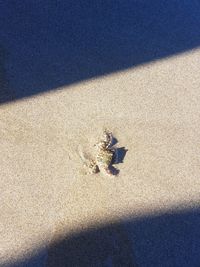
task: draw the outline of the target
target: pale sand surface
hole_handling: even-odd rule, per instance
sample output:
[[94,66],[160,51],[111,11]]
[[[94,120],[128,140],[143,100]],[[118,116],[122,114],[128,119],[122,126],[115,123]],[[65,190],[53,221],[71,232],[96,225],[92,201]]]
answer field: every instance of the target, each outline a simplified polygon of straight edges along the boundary
[[[199,208],[200,200],[200,88],[199,62],[200,50],[190,52],[118,73],[83,82],[41,95],[2,105],[0,109],[0,148],[1,152],[0,207],[0,266],[33,255],[38,250],[44,250],[41,262],[32,266],[63,266],[51,263],[56,261],[56,257],[65,257],[52,249],[44,248],[63,237],[82,232],[85,229],[99,227],[122,220],[139,220],[143,217],[156,216],[170,211],[175,213]],[[82,175],[82,162],[78,153],[79,144],[85,151],[90,151],[100,136],[104,127],[109,128],[118,140],[117,147],[124,147],[128,150],[123,163],[118,165],[120,172],[118,177],[105,177],[101,175]],[[96,261],[96,266],[114,266],[114,259],[106,254],[102,261]],[[136,252],[133,245],[129,250],[133,252],[136,264],[143,261],[135,240]],[[169,255],[174,254],[174,259],[179,254],[178,250],[171,251],[168,245]],[[190,231],[193,236],[197,226],[190,225]],[[116,230],[122,243],[121,247],[125,246],[120,231]],[[126,227],[131,240],[131,228]],[[152,245],[147,246],[147,257]],[[126,253],[130,253],[124,250],[124,257],[128,259]],[[184,229],[180,228],[180,233],[184,235]],[[154,266],[147,263],[140,266]],[[131,261],[125,266],[132,266]],[[196,251],[193,258],[200,252]],[[155,266],[160,266],[155,261]],[[197,265],[187,265],[192,267]]]

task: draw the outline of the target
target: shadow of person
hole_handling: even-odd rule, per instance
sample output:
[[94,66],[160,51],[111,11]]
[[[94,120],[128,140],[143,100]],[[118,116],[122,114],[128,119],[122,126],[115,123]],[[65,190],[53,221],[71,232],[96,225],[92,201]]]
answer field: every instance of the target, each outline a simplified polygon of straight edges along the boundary
[[47,261],[46,266],[49,267],[66,267],[70,266],[79,267],[101,267],[105,266],[126,267],[135,267],[133,259],[131,244],[126,232],[120,224],[111,224],[105,227],[95,227],[85,232],[73,236],[73,238],[66,238],[49,248]]
[[17,260],[11,263],[9,261],[2,266],[9,267],[103,267],[162,267],[198,267],[200,256],[200,240],[199,236],[200,216],[200,208],[197,206],[183,209],[177,208],[168,212],[142,215],[137,217],[130,215],[120,220],[99,225],[94,223],[89,227],[73,233],[61,235],[60,229],[55,230],[55,235],[45,249],[38,248],[38,250],[34,249],[32,255]]

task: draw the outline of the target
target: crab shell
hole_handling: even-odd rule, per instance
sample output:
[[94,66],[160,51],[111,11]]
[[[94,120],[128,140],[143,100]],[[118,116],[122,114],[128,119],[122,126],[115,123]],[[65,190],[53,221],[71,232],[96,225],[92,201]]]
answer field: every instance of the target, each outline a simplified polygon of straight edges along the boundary
[[100,150],[97,155],[96,160],[96,162],[100,169],[103,168],[108,168],[111,164],[113,158],[114,152],[110,150],[106,149],[104,150]]

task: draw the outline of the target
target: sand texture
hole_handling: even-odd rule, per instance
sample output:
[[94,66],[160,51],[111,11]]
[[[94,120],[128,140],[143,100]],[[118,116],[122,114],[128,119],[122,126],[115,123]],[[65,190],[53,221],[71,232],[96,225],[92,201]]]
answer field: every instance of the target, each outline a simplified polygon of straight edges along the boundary
[[[163,0],[81,1],[62,0],[58,1],[41,0],[13,1],[0,1],[0,204],[0,267],[200,267],[200,261],[200,48],[200,2],[196,0],[179,0],[167,1]],[[102,173],[86,175],[80,151],[89,157],[95,157],[95,146],[103,134],[104,127],[113,132],[123,159],[115,167],[120,171],[117,176],[106,176]]]
[[[139,263],[144,252],[151,258],[151,246],[146,244],[141,252],[143,232],[137,237],[132,225],[136,224],[136,229],[143,225],[146,220],[151,222],[152,218],[176,216],[182,225],[181,214],[193,212],[195,225],[190,225],[192,216],[185,215],[185,228],[190,227],[191,235],[180,227],[181,234],[186,235],[183,239],[195,234],[199,222],[194,215],[199,206],[200,178],[200,148],[199,121],[200,117],[199,68],[199,50],[105,77],[77,84],[57,91],[1,106],[0,133],[1,167],[0,194],[1,234],[0,244],[1,250],[1,262],[33,257],[38,254],[48,266],[65,266],[61,259],[72,261],[70,266],[96,266],[103,266],[107,264],[122,261],[122,266],[133,266],[134,256]],[[83,163],[78,152],[79,145],[89,153],[93,151],[93,145],[101,135],[104,127],[109,128],[118,140],[117,146],[128,149],[123,162],[117,166],[121,173],[116,177],[106,177],[101,174],[87,175],[82,174]],[[121,255],[110,249],[108,236],[117,240]],[[99,249],[94,243],[96,234],[107,251],[96,253]],[[157,241],[157,233],[145,233],[150,238]],[[91,258],[82,249],[86,246],[91,252]],[[75,259],[80,252],[82,260],[77,263]],[[128,259],[130,265],[123,265],[123,259]],[[188,258],[198,254],[189,251]],[[190,240],[196,248],[197,240]],[[182,246],[183,252],[190,248]],[[126,242],[127,249],[121,250]],[[69,255],[63,251],[71,251]],[[159,246],[158,251],[164,252]]]

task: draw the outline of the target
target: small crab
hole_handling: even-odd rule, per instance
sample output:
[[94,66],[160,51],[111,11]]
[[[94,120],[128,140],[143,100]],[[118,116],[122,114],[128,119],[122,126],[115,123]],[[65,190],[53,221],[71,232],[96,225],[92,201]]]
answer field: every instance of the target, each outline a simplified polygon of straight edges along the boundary
[[91,159],[91,158],[86,156],[82,151],[80,147],[79,148],[79,154],[84,163],[84,167],[87,169],[87,173],[94,174],[100,172],[101,172],[107,175],[116,175],[117,171],[113,166],[112,168],[112,163],[117,162],[117,157],[116,148],[113,147],[113,138],[114,140],[112,133],[106,130],[104,130],[103,136],[99,143],[95,144],[96,150],[96,155],[95,159]]
[[115,156],[116,158],[116,150],[113,146],[112,148],[113,141],[113,137],[112,133],[106,130],[104,130],[104,135],[102,139],[99,143],[95,145],[97,148],[97,152],[96,159],[95,161],[100,171],[108,175],[114,175],[114,174],[110,167],[114,159]]
[[89,170],[90,175],[91,174],[94,174],[99,172],[99,169],[96,163],[93,159],[89,159],[87,163],[85,161],[84,166],[85,167]]

